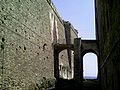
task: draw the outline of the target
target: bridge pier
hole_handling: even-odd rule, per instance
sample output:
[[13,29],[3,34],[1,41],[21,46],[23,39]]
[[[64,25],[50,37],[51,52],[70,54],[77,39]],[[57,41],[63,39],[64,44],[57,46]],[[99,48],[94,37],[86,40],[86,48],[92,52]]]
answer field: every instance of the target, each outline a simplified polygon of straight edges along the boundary
[[80,83],[80,86],[83,86],[83,62],[81,56],[81,38],[75,38],[74,41],[74,79]]
[[[98,57],[99,56],[97,40],[81,40],[81,38],[75,38],[74,40],[74,44],[60,44],[58,43],[54,45],[54,75],[57,81],[56,84],[56,88],[55,90],[59,89],[57,88],[65,88],[66,85],[66,88],[71,88],[71,90],[77,90],[81,89],[82,90],[86,90],[90,88],[94,90],[96,90],[97,87],[97,90],[99,86],[98,83],[96,84],[93,84],[97,82],[95,81],[92,81],[91,83],[91,80],[89,84],[88,80],[86,83],[83,79],[83,57],[86,53],[91,52],[95,53]],[[59,69],[59,53],[64,50],[66,49],[69,49],[74,51],[74,78],[70,80],[60,78]],[[72,89],[72,88],[76,88],[77,89]],[[95,87],[93,86],[95,85]],[[60,89],[62,90],[64,89]]]
[[57,79],[59,79],[59,55],[58,46],[56,44],[54,47],[54,77]]

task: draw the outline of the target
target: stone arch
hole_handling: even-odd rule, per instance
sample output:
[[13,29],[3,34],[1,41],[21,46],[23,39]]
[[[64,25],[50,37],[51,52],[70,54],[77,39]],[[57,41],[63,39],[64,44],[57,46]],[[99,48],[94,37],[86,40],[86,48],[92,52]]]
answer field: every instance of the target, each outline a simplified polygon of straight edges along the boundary
[[74,56],[73,52],[75,52],[70,49],[68,50],[69,49],[65,49],[60,52],[59,53],[59,72],[60,76],[59,74],[60,78],[68,79],[72,79],[73,77],[74,67],[74,63],[73,65],[74,59],[73,60]]
[[54,76],[57,80],[58,79],[60,78],[59,67],[59,53],[66,49],[72,50],[73,52],[74,46],[71,44],[55,44],[54,47]]
[[99,56],[98,45],[98,41],[96,40],[82,40],[81,43],[81,56],[82,56],[86,53],[90,52],[94,53],[98,56]]
[[86,53],[93,53],[97,55],[97,58],[99,56],[97,52],[92,49],[87,49],[81,52],[81,55],[82,59],[83,57]]
[[97,57],[97,66],[98,64],[97,69],[98,70],[97,75],[98,75],[96,79],[99,79],[99,67],[100,69],[99,64],[99,56],[98,51],[95,50],[97,49],[84,49],[83,51],[82,49],[81,56],[82,62],[84,59],[83,60],[85,54],[86,55],[88,53],[92,53],[96,55]]
[[[81,40],[81,38],[77,38],[75,39],[74,40],[74,45],[72,44],[55,44],[54,47],[54,75],[56,79],[59,79],[60,78],[59,74],[60,76],[59,71],[59,53],[64,50],[67,49],[73,50],[75,52],[74,55],[75,55],[74,60],[74,79],[80,79],[82,82],[83,76],[83,66],[82,61],[83,63],[83,57],[87,52],[91,52],[95,53],[98,57],[98,62],[99,64],[99,56],[98,45],[98,41],[96,40]],[[98,69],[99,69],[99,65],[98,64]]]
[[67,49],[74,50],[74,45],[72,44],[55,44],[54,46],[54,50],[57,50],[58,52],[59,53],[64,50]]
[[[87,52],[84,54],[83,55],[82,59],[83,57],[83,75],[84,79],[97,79],[98,77],[98,56],[93,52]],[[87,77],[86,78],[86,76],[87,76]]]
[[100,69],[99,65],[100,67],[99,62],[99,55],[98,42],[97,40],[81,40],[81,55],[80,53],[81,57],[81,59],[83,63],[83,58],[85,54],[90,53],[94,53],[97,57],[98,70],[98,74],[97,79],[99,78],[99,67]]

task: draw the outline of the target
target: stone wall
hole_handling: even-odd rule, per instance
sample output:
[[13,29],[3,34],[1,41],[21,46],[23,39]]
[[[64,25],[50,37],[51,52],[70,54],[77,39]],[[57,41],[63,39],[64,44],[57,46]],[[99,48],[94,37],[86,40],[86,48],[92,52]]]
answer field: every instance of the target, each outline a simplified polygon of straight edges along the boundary
[[99,41],[100,57],[100,63],[101,79],[102,90],[119,90],[120,88],[119,84],[120,82],[120,50],[120,18],[120,0],[96,0],[96,14],[97,34],[97,38],[100,42]]
[[[72,70],[70,70],[71,58],[71,54],[70,50],[67,49],[62,51],[59,53],[59,64],[60,72],[60,76],[61,78],[65,78],[66,79],[71,78],[71,74],[68,73]],[[63,41],[67,44],[71,44],[71,41],[70,36],[71,38],[70,29],[71,28],[68,24],[68,28],[66,28],[66,23],[67,22],[63,21],[64,26],[65,28],[64,27],[65,37],[66,39]],[[67,59],[66,56],[64,54],[65,51],[67,55]],[[69,59],[69,57],[70,57],[70,58]]]
[[[65,74],[66,76],[66,78],[71,79],[73,78],[74,68],[74,59],[73,61],[74,57],[74,54],[72,50],[68,49],[67,50],[63,50],[67,52],[67,55],[68,59],[67,57],[65,61],[65,58],[62,57],[64,56],[62,52],[64,51],[61,52],[59,56],[61,57],[59,57],[60,61],[61,73],[62,75],[60,76],[64,77]],[[77,31],[72,25],[69,21],[63,21],[64,23],[65,31],[66,43],[69,44],[74,44],[74,38],[75,38],[79,37],[77,36],[78,32]]]
[[[64,26],[62,21],[60,17],[55,8],[50,0],[1,0],[0,3],[0,88],[4,90],[32,90],[36,89],[32,87],[34,87],[41,88],[37,86],[42,83],[47,81],[45,80],[51,80],[51,82],[54,78],[54,71],[53,50],[53,45],[59,41],[57,40],[64,40],[65,38]],[[67,56],[67,53],[63,51],[63,55]]]

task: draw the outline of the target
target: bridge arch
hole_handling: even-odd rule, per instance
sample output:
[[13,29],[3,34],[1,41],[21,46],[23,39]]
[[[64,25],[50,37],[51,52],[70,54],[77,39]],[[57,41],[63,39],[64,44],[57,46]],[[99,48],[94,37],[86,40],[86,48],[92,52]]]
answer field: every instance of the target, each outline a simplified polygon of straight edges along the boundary
[[98,45],[98,41],[96,40],[81,40],[81,56],[84,56],[84,54],[90,52],[94,53],[98,56],[99,56]]
[[92,52],[88,52],[84,54],[83,59],[83,78],[86,79],[97,79],[98,77],[98,58],[96,54]]
[[[59,74],[60,78],[69,79],[73,79],[74,67],[74,63],[73,65],[74,59],[73,60],[74,56],[74,51],[70,49],[66,49],[62,50],[59,54]],[[67,56],[67,57],[66,58],[66,56]]]
[[[84,61],[84,56],[90,53],[96,55],[97,59],[96,60],[92,60],[92,62],[91,63],[93,63],[96,62],[97,65],[96,67],[96,71],[93,70],[93,74],[94,72],[97,72],[97,75],[95,76],[97,80],[99,78],[99,49],[98,49],[98,41],[97,40],[81,40],[81,54],[80,55],[81,55],[81,60],[83,64],[83,67],[85,67],[84,63],[85,61]],[[93,64],[95,68],[95,64]],[[84,71],[83,71],[83,75],[84,75]],[[87,62],[89,62],[88,60]],[[91,56],[92,57],[92,56]],[[86,67],[87,68],[87,67]],[[84,68],[83,68],[84,69]],[[87,70],[88,70],[88,69]],[[90,69],[89,69],[90,70]]]
[[87,49],[81,52],[81,55],[82,59],[83,57],[86,53],[93,53],[97,55],[97,58],[99,56],[97,52],[95,50],[91,49]]
[[[57,79],[61,78],[60,77],[60,71],[59,73],[60,66],[59,68],[60,64],[59,57],[60,52],[65,51],[63,50],[72,51],[70,50],[74,51],[74,45],[72,44],[55,44],[54,47],[54,77]],[[69,64],[70,66],[70,61]],[[71,69],[71,66],[70,67]]]
[[[80,38],[76,38],[74,41],[74,44],[55,44],[54,47],[54,75],[56,79],[59,79],[60,78],[59,65],[59,53],[64,50],[66,49],[69,50],[73,50],[74,52],[74,57],[75,55],[74,60],[74,79],[79,79],[79,77],[82,81],[83,75],[82,77],[83,73],[83,56],[87,53],[91,52],[97,55],[98,57],[98,72],[99,70],[99,56],[98,45],[98,41],[96,40],[81,40]],[[78,64],[79,63],[81,64]],[[79,76],[80,75],[82,76]],[[99,79],[99,76],[98,77]]]

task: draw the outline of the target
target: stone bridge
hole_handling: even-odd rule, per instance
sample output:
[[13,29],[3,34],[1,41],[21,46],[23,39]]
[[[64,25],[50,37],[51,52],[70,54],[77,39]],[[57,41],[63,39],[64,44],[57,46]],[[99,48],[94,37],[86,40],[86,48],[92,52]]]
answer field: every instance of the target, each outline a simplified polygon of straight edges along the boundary
[[59,53],[64,50],[67,49],[74,51],[74,77],[73,79],[78,82],[80,82],[78,83],[82,86],[84,86],[83,79],[83,57],[86,53],[90,52],[95,53],[98,57],[99,60],[98,41],[96,40],[81,40],[81,38],[75,38],[74,40],[74,44],[55,44],[54,47],[54,74],[55,78],[59,81],[60,76],[59,69]]

